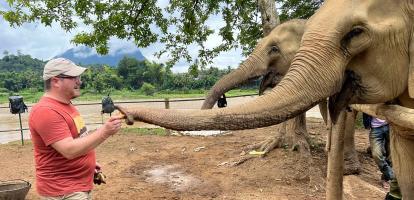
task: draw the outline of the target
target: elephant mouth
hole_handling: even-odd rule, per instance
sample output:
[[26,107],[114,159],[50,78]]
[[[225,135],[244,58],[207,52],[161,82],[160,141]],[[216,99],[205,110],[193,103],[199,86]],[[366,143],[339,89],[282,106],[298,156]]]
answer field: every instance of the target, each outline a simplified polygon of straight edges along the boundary
[[347,70],[346,72],[345,70],[345,79],[340,91],[330,97],[329,98],[329,103],[328,105],[329,113],[331,117],[333,123],[335,123],[338,117],[341,110],[345,108],[351,103],[355,101],[358,98],[359,94],[364,93],[364,89],[361,84],[361,77],[357,74],[351,70]]
[[269,72],[263,76],[260,86],[259,91],[259,95],[263,95],[264,91],[269,88],[274,88],[281,80],[284,76],[282,74],[271,71]]

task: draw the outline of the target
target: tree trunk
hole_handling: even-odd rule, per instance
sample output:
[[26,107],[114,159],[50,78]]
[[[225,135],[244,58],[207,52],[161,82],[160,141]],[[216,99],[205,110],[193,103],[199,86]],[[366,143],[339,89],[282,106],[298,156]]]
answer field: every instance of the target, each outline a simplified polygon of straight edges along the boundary
[[261,14],[263,31],[263,35],[264,37],[268,35],[271,31],[274,28],[278,25],[280,24],[279,16],[278,15],[275,5],[275,1],[273,0],[258,0],[258,8]]
[[285,129],[286,135],[285,142],[290,145],[291,145],[292,149],[293,150],[297,151],[301,151],[301,153],[305,155],[309,155],[310,151],[310,148],[308,140],[309,140],[309,136],[306,127],[306,114],[304,113],[286,122],[286,131]]

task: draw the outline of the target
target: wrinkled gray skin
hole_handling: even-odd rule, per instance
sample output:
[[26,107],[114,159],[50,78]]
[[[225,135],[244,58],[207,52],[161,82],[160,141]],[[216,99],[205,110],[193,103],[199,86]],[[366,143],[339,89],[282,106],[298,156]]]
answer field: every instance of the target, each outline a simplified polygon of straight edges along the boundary
[[[174,110],[139,108],[131,111],[127,114],[136,120],[158,125],[171,129],[182,130],[235,130],[256,128],[273,125],[282,122],[306,111],[328,97],[331,101],[330,114],[334,122],[342,108],[350,103],[381,103],[397,99],[402,106],[414,108],[414,101],[408,95],[414,96],[414,63],[410,63],[414,58],[414,0],[355,0],[351,1],[335,0],[326,0],[323,5],[308,22],[302,40],[301,45],[286,75],[270,94],[262,96],[244,104],[220,109],[206,110]],[[399,132],[412,130],[405,130],[393,125],[391,129],[391,152],[396,176],[400,184],[404,199],[414,199],[414,141],[402,136]],[[267,47],[260,51],[255,51],[243,64],[251,63],[266,68],[269,61],[264,54],[274,54],[273,48]],[[278,42],[274,40],[274,44],[269,47],[277,46]]]
[[[304,31],[306,20],[295,19],[286,22],[276,27],[270,32],[268,36],[261,39],[255,49],[255,56],[251,56],[251,61],[245,62],[236,69],[221,78],[210,90],[202,106],[202,109],[211,109],[219,98],[228,91],[250,80],[256,79],[264,75],[265,77],[262,82],[260,92],[261,93],[275,81],[273,77],[283,77],[288,70],[295,54],[299,48],[300,42]],[[260,51],[260,55],[256,53]],[[257,62],[263,62],[260,64]]]
[[[299,45],[305,26],[305,20],[291,20],[279,26],[275,27],[269,35],[260,41],[262,43],[266,43],[270,40],[275,40],[280,41],[278,46],[283,47],[290,46],[291,48],[283,48],[283,51],[279,51],[280,56],[276,57],[274,61],[269,62],[265,69],[259,65],[243,65],[224,76],[211,88],[202,106],[202,109],[211,109],[219,98],[226,92],[247,81],[263,76],[260,86],[259,93],[261,96],[265,91],[275,87],[280,82],[290,66],[291,60],[287,59],[294,59],[291,55],[299,50]],[[354,119],[347,119],[345,137],[345,169],[344,174],[354,174],[359,173],[359,167],[360,167],[354,145]],[[322,101],[319,106],[321,112],[326,124],[327,122],[327,101]],[[305,127],[292,126],[288,126],[298,128],[301,130],[282,130],[291,133],[297,133],[302,130],[305,137],[307,136],[306,129],[306,125],[303,121],[302,125]],[[262,143],[266,146],[261,146],[255,147],[261,149],[265,149],[265,152],[271,150],[273,143]],[[263,45],[258,45],[258,48],[266,47]],[[281,63],[279,59],[285,59]],[[267,54],[264,56],[271,56],[271,54]],[[302,120],[297,120],[294,122],[298,122]],[[276,140],[280,138],[273,138]]]

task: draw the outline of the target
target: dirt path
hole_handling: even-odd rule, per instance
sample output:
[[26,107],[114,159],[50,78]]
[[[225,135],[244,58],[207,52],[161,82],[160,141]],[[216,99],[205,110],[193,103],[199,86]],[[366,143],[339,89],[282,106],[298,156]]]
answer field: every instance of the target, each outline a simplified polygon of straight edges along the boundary
[[[250,160],[237,167],[231,167],[225,164],[239,157],[242,148],[250,144],[262,141],[274,133],[272,127],[250,130],[229,132],[225,135],[204,137],[188,136],[163,136],[149,135],[141,136],[131,133],[123,133],[113,136],[97,149],[97,160],[102,164],[104,172],[107,176],[107,184],[96,186],[93,193],[94,199],[251,199],[324,199],[325,193],[326,156],[323,150],[324,142],[327,131],[320,119],[308,119],[308,130],[316,147],[312,149],[310,162],[302,159],[299,153],[292,152],[287,149],[278,149],[270,153],[267,157]],[[380,199],[384,198],[384,192],[379,185],[380,174],[373,161],[365,152],[368,142],[366,130],[358,130],[356,134],[356,144],[363,170],[360,175],[345,178],[344,188],[346,199]],[[17,142],[0,145],[0,155],[2,159],[0,163],[0,180],[19,179],[25,179],[34,184],[33,150],[31,145],[22,146]],[[38,199],[33,186],[28,195],[28,199]]]

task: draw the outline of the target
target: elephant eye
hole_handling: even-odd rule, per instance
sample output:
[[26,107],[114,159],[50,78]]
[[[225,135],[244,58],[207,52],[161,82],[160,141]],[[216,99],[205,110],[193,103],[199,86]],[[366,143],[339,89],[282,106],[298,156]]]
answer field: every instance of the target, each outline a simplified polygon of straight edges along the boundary
[[364,31],[360,28],[355,28],[353,29],[346,35],[344,39],[349,39],[359,35]]
[[273,47],[272,45],[269,53],[275,53],[279,51],[279,48],[275,45],[273,45]]
[[351,39],[363,33],[364,30],[361,28],[358,27],[354,28],[349,32],[345,35],[341,42],[343,47],[347,46],[350,43]]

